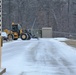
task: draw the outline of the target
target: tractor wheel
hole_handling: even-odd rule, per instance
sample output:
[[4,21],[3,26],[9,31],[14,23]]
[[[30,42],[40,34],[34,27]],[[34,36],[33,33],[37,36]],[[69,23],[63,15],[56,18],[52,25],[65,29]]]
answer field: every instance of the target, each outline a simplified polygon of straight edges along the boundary
[[31,38],[30,34],[28,32],[27,36],[28,34],[27,40],[30,40]]
[[28,34],[24,33],[22,34],[21,34],[20,38],[23,40],[27,40],[27,35]]
[[8,34],[8,39],[9,41],[13,40],[14,37],[13,34]]

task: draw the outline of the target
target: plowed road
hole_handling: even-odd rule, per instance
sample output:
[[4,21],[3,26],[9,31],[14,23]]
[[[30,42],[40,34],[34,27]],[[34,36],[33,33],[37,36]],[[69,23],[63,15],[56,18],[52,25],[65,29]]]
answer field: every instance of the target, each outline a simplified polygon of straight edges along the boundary
[[64,43],[58,41],[54,39],[42,39],[36,40],[38,39],[32,39],[27,41],[23,41],[19,39],[19,40],[6,43],[4,43],[4,45],[2,49],[2,67],[5,67],[7,70],[8,71],[4,74],[2,75],[76,75],[76,49],[69,46]]

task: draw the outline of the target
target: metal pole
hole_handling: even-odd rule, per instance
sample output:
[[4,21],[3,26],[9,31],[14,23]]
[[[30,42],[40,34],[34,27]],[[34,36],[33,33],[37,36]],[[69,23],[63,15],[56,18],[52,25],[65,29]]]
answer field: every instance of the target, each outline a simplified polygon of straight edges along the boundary
[[68,1],[68,29],[69,27],[69,4],[70,4],[69,0]]
[[36,19],[35,17],[33,24],[31,28],[31,33],[34,34],[34,32],[33,32],[36,20]]
[[35,17],[33,24],[31,28],[32,31],[35,25],[36,19]]
[[2,54],[1,43],[1,38],[2,26],[2,0],[0,0],[0,70],[1,68],[1,58]]
[[11,29],[11,15],[10,14],[11,14],[10,10],[12,9],[10,7],[11,1],[9,0],[9,30]]

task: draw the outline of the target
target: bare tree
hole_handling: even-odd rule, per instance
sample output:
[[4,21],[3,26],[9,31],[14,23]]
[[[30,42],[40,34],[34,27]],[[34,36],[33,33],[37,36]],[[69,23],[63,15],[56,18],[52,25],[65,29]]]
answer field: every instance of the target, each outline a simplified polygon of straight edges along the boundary
[[[22,27],[25,28],[25,27],[31,29],[32,26],[35,18],[36,18],[35,27],[33,28],[37,28],[36,29],[38,28],[41,29],[41,28],[46,26],[51,27],[53,27],[53,31],[69,32],[69,33],[72,32],[76,32],[75,25],[76,22],[75,21],[76,19],[74,13],[75,15],[76,1],[68,0],[10,0],[6,1],[8,0],[3,0],[3,12],[5,12],[8,14],[6,15],[3,14],[3,23],[4,27],[2,28],[10,28],[10,24],[13,22],[16,22],[22,24]],[[70,31],[69,30],[70,28]]]

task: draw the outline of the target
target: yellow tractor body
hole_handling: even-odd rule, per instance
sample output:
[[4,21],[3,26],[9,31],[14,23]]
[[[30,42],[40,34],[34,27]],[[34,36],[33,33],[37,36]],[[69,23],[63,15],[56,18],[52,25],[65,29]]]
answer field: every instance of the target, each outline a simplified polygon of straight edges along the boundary
[[17,40],[19,37],[23,40],[25,40],[29,38],[30,39],[29,33],[24,33],[20,25],[21,24],[13,23],[12,22],[12,26],[11,31],[7,29],[4,30],[4,33],[5,31],[8,35],[9,40],[10,38],[14,40]]

